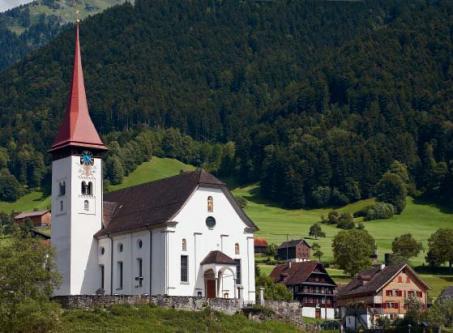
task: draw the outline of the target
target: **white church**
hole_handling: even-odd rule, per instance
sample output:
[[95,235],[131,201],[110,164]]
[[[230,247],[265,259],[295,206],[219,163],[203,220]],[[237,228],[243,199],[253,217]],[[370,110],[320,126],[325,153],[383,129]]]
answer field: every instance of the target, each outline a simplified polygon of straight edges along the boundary
[[57,268],[62,276],[62,285],[55,291],[55,295],[87,295],[101,293],[108,295],[134,295],[138,294],[240,299],[247,303],[255,303],[255,279],[254,232],[258,229],[238,205],[224,183],[203,170],[191,172],[109,193],[103,193],[102,158],[107,149],[98,134],[89,115],[84,83],[79,42],[79,28],[77,23],[76,31],[75,56],[71,88],[65,117],[50,151],[52,155],[52,228],[51,241],[56,251]]

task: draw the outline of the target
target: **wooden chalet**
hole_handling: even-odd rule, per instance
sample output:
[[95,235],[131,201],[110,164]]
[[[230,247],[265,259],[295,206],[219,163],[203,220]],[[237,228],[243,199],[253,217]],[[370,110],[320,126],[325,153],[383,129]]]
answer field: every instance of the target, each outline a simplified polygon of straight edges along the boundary
[[290,262],[283,264],[277,265],[272,272],[270,276],[274,282],[285,284],[292,293],[294,299],[299,301],[302,306],[302,314],[307,317],[329,319],[334,319],[335,315],[336,293],[337,285],[329,275],[321,263],[314,261],[306,261],[302,262]]
[[279,260],[296,261],[296,262],[307,261],[310,259],[310,255],[311,247],[303,238],[298,240],[292,240],[284,242],[278,247],[278,251],[277,255]]
[[339,290],[337,297],[337,304],[341,309],[341,315],[346,324],[346,328],[352,330],[356,330],[362,327],[365,329],[377,328],[379,319],[385,317],[392,320],[403,317],[407,309],[407,302],[412,298],[417,299],[425,308],[427,304],[427,295],[428,285],[420,279],[413,269],[405,263],[400,263],[387,266],[383,265],[375,265],[368,269],[361,272],[347,285]]

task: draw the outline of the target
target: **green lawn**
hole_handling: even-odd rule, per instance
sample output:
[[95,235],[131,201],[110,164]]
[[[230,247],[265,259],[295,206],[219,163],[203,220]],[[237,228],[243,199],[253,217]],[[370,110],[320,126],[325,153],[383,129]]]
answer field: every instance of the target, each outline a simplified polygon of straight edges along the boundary
[[172,176],[179,174],[181,170],[187,171],[190,170],[194,170],[194,167],[183,163],[175,159],[154,157],[150,161],[142,164],[128,176],[124,178],[123,182],[118,185],[111,185],[108,191],[113,191],[132,186]]
[[[324,209],[313,209],[307,210],[303,209],[291,210],[284,209],[262,200],[256,195],[257,189],[256,185],[233,189],[233,194],[244,197],[248,201],[245,211],[260,229],[256,235],[266,238],[269,242],[278,244],[287,239],[292,239],[308,237],[309,227],[314,223],[320,221],[322,215],[326,216],[332,208]],[[406,208],[402,214],[387,220],[379,220],[364,222],[365,227],[376,240],[380,259],[383,260],[384,253],[390,251],[392,242],[395,237],[404,233],[412,233],[415,238],[423,242],[427,249],[427,240],[432,233],[439,228],[453,227],[453,214],[444,211],[440,208],[433,205],[415,203],[412,198],[408,198]],[[324,256],[321,260],[328,261],[332,260],[331,242],[336,233],[341,230],[333,226],[323,224],[322,228],[327,237],[316,240],[309,240],[309,242],[317,242],[321,245]],[[345,206],[337,210],[352,213],[365,206],[373,203],[373,199],[367,199]],[[411,261],[413,265],[423,265],[425,253],[421,253],[418,257]]]
[[0,201],[0,211],[9,213],[13,211],[17,212],[26,211],[30,211],[36,209],[45,209],[50,208],[50,197],[43,197],[43,193],[35,191],[27,194],[15,202],[12,203]]
[[128,306],[116,306],[106,310],[98,309],[94,311],[78,310],[71,310],[64,313],[60,332],[70,333],[77,332],[113,332],[117,333],[166,332],[264,332],[299,332],[301,331],[288,324],[277,321],[271,321],[257,322],[249,320],[243,315],[238,315],[230,316],[210,311],[196,312],[180,311],[155,307],[145,306],[132,307]]

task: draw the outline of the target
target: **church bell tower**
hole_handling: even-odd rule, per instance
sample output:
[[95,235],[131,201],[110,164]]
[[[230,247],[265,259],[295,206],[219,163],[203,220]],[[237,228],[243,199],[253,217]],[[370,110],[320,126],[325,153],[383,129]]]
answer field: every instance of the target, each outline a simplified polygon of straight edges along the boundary
[[62,285],[55,291],[55,295],[69,295],[94,294],[98,287],[99,275],[97,261],[97,243],[93,235],[102,228],[103,203],[102,155],[107,149],[97,132],[89,114],[85,90],[79,40],[79,23],[77,22],[75,30],[75,49],[72,82],[65,116],[50,151],[52,155],[52,225],[51,242],[56,251],[56,260],[57,268],[62,277]]

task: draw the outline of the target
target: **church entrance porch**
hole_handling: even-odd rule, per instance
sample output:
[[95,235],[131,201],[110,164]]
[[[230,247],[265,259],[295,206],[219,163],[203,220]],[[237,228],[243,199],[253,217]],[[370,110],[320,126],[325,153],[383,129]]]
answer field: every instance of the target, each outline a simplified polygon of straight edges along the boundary
[[208,298],[225,298],[229,299],[238,298],[236,279],[236,264],[234,260],[219,251],[211,251],[208,255],[201,263],[201,268],[203,271],[205,295]]
[[216,280],[214,270],[210,269],[204,273],[205,287],[205,292],[206,298],[216,298]]

